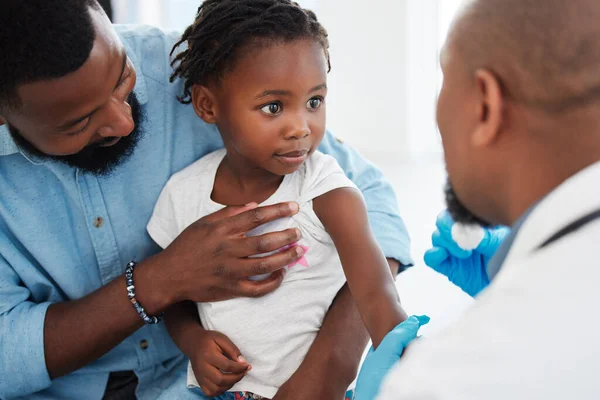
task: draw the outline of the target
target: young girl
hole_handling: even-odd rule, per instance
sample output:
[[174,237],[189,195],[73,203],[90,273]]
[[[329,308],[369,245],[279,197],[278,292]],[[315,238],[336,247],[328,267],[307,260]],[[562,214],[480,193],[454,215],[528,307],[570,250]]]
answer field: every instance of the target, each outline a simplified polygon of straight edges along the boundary
[[191,223],[226,206],[253,203],[267,205],[282,202],[297,202],[301,210],[293,217],[268,224],[248,235],[297,228],[299,233],[296,248],[304,256],[288,267],[281,287],[265,297],[256,299],[243,298],[196,305],[205,334],[196,340],[205,344],[203,359],[188,370],[188,386],[200,386],[204,396],[215,396],[229,390],[224,399],[271,398],[299,367],[312,343],[335,296],[347,280],[363,320],[376,346],[390,330],[405,319],[388,265],[370,230],[361,193],[345,175],[334,159],[316,151],[325,133],[325,105],[329,59],[327,34],[313,13],[288,0],[206,0],[199,9],[194,23],[187,29],[178,45],[185,43],[187,48],[175,57],[173,79],[180,77],[185,80],[185,91],[180,101],[192,103],[199,117],[218,128],[226,147],[201,159],[173,176],[161,193],[147,230],[158,245],[165,248]]

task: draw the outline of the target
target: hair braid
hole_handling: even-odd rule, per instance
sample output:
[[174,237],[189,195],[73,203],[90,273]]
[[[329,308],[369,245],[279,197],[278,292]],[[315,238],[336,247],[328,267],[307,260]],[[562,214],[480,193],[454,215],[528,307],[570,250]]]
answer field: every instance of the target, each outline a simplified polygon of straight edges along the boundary
[[[173,72],[171,76],[171,82],[178,78],[184,79],[184,93],[178,99],[183,103],[191,103],[191,89],[194,84],[206,84],[210,81],[218,81],[222,75],[233,67],[236,59],[247,46],[256,42],[282,41],[286,42],[308,38],[318,41],[322,46],[326,56],[329,70],[330,64],[327,33],[312,11],[303,9],[296,3],[290,0],[205,0],[197,11],[195,21],[184,32],[181,39],[176,43],[171,52]],[[187,43],[186,48],[173,56],[179,47]]]

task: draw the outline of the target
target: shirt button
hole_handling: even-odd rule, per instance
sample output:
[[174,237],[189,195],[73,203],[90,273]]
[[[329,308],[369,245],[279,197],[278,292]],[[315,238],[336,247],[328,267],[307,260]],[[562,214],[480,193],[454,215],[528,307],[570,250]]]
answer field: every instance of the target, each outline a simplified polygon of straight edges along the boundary
[[149,346],[149,345],[148,341],[144,339],[140,341],[140,347],[142,350],[146,350]]
[[96,228],[98,228],[102,227],[103,223],[103,218],[99,217],[98,217],[94,219],[94,223],[93,223]]

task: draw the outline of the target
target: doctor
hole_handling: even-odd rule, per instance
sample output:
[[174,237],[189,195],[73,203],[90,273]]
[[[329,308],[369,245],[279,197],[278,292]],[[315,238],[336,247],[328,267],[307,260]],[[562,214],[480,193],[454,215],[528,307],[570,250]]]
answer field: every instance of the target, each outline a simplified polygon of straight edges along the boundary
[[481,268],[502,238],[496,230],[487,231],[472,258],[465,265],[456,256],[457,247],[446,234],[453,221],[444,216],[438,222],[440,233],[434,235],[435,250],[428,253],[428,261],[473,295],[486,285],[487,272],[499,270],[488,287],[478,295],[475,305],[457,322],[439,334],[416,342],[398,363],[398,357],[424,321],[413,317],[392,331],[378,349],[369,355],[361,372],[357,388],[357,399],[402,399],[580,399],[600,399],[600,343],[598,339],[600,295],[600,260],[596,257],[600,230],[600,2],[596,0],[470,0],[454,23],[440,58],[445,80],[439,100],[437,118],[442,137],[450,183],[447,192],[448,209],[456,221],[512,226],[512,230],[484,272]]

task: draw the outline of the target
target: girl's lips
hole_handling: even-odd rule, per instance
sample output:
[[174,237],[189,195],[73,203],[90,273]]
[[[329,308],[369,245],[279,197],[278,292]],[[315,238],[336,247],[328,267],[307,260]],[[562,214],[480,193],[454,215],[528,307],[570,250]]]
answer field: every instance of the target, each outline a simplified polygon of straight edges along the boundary
[[305,156],[308,152],[308,150],[296,150],[298,151],[294,151],[286,153],[280,154],[275,154],[279,157],[284,157],[293,158]]
[[308,150],[301,150],[299,151],[295,151],[282,154],[276,154],[275,157],[281,162],[286,165],[291,166],[295,166],[303,163],[307,158],[308,154]]

